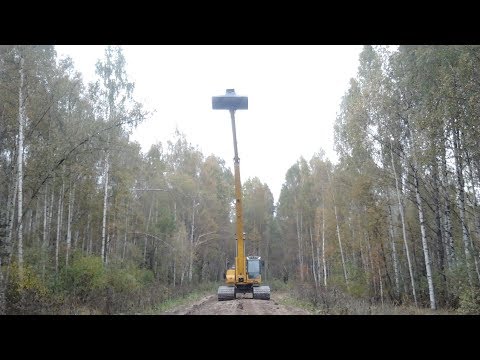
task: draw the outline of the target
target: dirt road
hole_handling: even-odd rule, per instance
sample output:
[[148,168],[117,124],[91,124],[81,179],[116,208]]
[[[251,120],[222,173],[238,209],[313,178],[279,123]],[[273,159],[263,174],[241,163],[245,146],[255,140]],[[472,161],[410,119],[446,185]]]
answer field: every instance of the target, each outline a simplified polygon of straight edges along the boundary
[[[246,298],[238,298],[234,300],[226,301],[218,301],[216,293],[204,297],[196,302],[173,309],[161,314],[170,315],[309,315],[310,313],[303,309],[278,303],[285,296],[282,294],[272,294],[270,300],[258,300],[252,299],[250,294],[244,296]],[[243,295],[237,295],[240,297]]]

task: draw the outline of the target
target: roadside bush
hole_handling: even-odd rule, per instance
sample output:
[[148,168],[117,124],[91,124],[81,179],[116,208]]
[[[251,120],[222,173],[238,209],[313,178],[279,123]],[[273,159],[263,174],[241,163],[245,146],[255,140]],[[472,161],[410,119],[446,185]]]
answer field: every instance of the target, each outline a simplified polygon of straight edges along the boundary
[[70,265],[62,270],[58,283],[58,289],[63,292],[76,299],[83,304],[89,302],[96,303],[102,296],[107,284],[107,276],[100,257],[96,256],[74,256]]
[[6,300],[7,314],[37,314],[48,313],[52,305],[51,293],[42,280],[29,265],[23,265],[23,277],[20,279],[18,263],[14,262],[10,266],[6,291]]
[[463,290],[460,294],[459,299],[459,304],[458,313],[466,315],[476,315],[480,314],[480,288],[475,288],[473,289],[469,287]]
[[270,286],[271,291],[286,291],[289,289],[290,285],[291,284],[286,283],[280,279],[271,279],[267,281],[266,280],[265,284]]

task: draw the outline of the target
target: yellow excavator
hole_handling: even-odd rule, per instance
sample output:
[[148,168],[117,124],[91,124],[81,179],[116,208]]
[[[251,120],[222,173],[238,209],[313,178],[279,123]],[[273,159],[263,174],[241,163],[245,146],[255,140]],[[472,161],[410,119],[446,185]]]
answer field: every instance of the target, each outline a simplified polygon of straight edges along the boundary
[[234,89],[227,89],[225,95],[212,97],[212,109],[220,109],[229,110],[231,117],[232,130],[233,134],[234,152],[235,198],[236,220],[236,251],[235,264],[225,272],[225,285],[219,286],[218,291],[218,300],[221,301],[235,299],[238,293],[246,294],[251,292],[253,299],[270,300],[270,287],[266,285],[261,285],[261,274],[264,262],[260,256],[245,256],[245,234],[243,231],[243,220],[242,197],[240,175],[240,160],[238,156],[235,121],[235,111],[239,109],[248,109],[248,96],[237,96]]

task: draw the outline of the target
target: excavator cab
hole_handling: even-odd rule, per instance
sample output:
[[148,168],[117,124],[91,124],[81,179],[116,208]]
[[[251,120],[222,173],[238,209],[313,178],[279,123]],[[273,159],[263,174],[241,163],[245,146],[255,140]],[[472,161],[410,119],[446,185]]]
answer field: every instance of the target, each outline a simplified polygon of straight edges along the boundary
[[246,257],[247,263],[247,271],[248,279],[256,279],[260,280],[262,268],[263,266],[263,260],[258,256],[248,256]]

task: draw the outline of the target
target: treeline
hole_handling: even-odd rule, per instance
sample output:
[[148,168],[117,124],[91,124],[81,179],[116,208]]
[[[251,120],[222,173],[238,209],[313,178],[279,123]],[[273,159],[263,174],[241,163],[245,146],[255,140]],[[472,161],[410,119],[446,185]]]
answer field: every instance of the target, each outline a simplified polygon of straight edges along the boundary
[[309,162],[302,158],[288,170],[278,203],[277,216],[282,241],[286,269],[301,282],[308,282],[319,288],[339,287],[353,295],[376,301],[415,305],[419,307],[472,308],[477,314],[480,309],[479,281],[480,215],[479,209],[480,155],[478,144],[480,136],[480,46],[400,46],[396,51],[389,51],[388,47],[365,46],[361,54],[358,72],[345,94],[335,124],[335,146],[339,160],[335,166],[319,152]]
[[179,132],[166,144],[156,144],[144,155],[138,143],[130,141],[129,136],[134,127],[150,115],[133,97],[134,85],[126,75],[126,62],[120,47],[107,47],[104,58],[96,64],[97,81],[85,85],[70,59],[57,59],[54,46],[1,46],[0,51],[0,247],[0,313],[41,313],[114,312],[145,308],[166,299],[178,288],[209,281],[220,281],[227,262],[232,262],[235,254],[232,228],[233,175],[222,160],[212,155],[206,157]]

